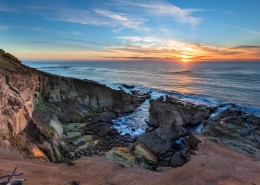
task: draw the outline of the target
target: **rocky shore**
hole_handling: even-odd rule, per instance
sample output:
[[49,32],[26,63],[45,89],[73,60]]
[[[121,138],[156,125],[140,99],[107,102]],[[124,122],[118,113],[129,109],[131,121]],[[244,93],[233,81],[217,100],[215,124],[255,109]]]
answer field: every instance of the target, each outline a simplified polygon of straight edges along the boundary
[[35,158],[43,158],[50,161],[55,162],[78,158],[83,154],[92,155],[106,151],[115,146],[123,146],[131,138],[121,137],[118,132],[110,127],[111,120],[123,114],[131,112],[145,100],[137,96],[120,91],[114,90],[105,86],[89,80],[81,80],[52,75],[25,66],[15,57],[1,50],[0,55],[0,116],[1,121],[0,130],[2,140],[17,148],[25,157]]
[[[214,158],[227,162],[234,156],[236,162],[242,159],[249,162],[253,168],[249,175],[255,181],[260,179],[255,176],[259,171],[260,147],[260,118],[239,109],[236,105],[232,105],[225,109],[220,106],[212,107],[205,105],[197,105],[179,100],[173,97],[167,96],[156,99],[151,99],[151,92],[144,92],[132,89],[129,94],[122,90],[115,90],[92,81],[69,78],[53,75],[30,68],[24,65],[15,57],[0,50],[0,153],[5,156],[6,149],[19,152],[24,158],[38,158],[53,162],[64,162],[70,165],[79,164],[83,156],[100,156],[116,162],[123,168],[129,169],[135,166],[134,170],[138,171],[136,167],[157,171],[165,171],[166,167],[173,167],[180,170],[162,174],[168,178],[170,174],[182,175],[178,182],[183,184],[187,175],[178,173],[184,170],[190,171],[185,166],[189,165],[194,168],[204,169],[204,165],[210,164],[207,169],[213,168],[215,174],[220,174],[219,178],[223,176],[220,168],[214,169],[218,162],[210,161]],[[134,138],[129,134],[122,135],[118,130],[113,127],[113,120],[121,116],[130,114],[139,106],[149,99],[150,104],[148,124],[150,128],[144,133]],[[232,171],[236,163],[230,165],[228,173],[232,178],[226,182],[235,182],[232,176]],[[134,89],[132,85],[123,84],[125,88]],[[203,128],[199,135],[195,131],[198,127]],[[248,166],[243,163],[243,169],[248,171]],[[186,182],[195,182],[194,176]],[[213,184],[207,179],[203,184]],[[110,161],[103,164],[111,167]],[[6,163],[10,158],[2,157]],[[15,156],[20,163],[22,158]],[[41,164],[48,168],[49,164]],[[169,180],[166,184],[172,184]],[[205,147],[205,151],[200,150]],[[77,170],[82,170],[82,166]],[[37,161],[35,164],[40,165]]]

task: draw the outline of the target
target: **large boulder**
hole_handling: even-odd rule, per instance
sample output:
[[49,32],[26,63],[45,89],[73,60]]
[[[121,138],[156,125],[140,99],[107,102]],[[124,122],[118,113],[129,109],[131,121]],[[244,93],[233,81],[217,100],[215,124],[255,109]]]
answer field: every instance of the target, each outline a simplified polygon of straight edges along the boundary
[[105,154],[106,158],[113,161],[126,162],[126,163],[135,164],[137,163],[137,160],[135,156],[128,148],[122,147],[115,147],[113,148]]
[[158,160],[155,154],[150,150],[142,144],[141,143],[137,143],[134,147],[134,152],[137,158],[141,159],[139,160],[144,160],[146,162],[150,164],[157,164],[158,162]]
[[164,140],[157,135],[155,130],[144,134],[139,137],[138,138],[138,142],[143,144],[144,145],[150,150],[154,153],[157,154],[163,153],[170,149],[173,142],[172,140]]
[[199,106],[195,106],[190,104],[184,104],[183,102],[173,101],[170,102],[168,101],[150,100],[150,110],[149,108],[150,116],[150,122],[149,120],[150,125],[156,127],[156,134],[161,138],[165,140],[174,140],[179,138],[184,132],[183,126],[187,125],[195,125],[201,122],[209,117],[209,111],[205,108]]

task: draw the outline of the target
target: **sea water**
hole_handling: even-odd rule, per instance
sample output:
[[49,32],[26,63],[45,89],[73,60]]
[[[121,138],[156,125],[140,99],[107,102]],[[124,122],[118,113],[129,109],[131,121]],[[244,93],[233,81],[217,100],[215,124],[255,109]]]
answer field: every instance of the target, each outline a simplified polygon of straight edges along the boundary
[[[203,104],[211,106],[215,106],[222,105],[215,114],[222,111],[230,106],[230,104],[235,104],[242,110],[258,115],[260,114],[260,62],[196,62],[192,63],[158,62],[146,62],[142,61],[130,62],[100,62],[23,62],[28,66],[36,68],[43,71],[62,76],[93,80],[110,87],[116,89],[124,84],[136,85],[136,90],[152,91],[152,98],[156,98],[162,95],[168,94],[185,101],[191,102],[195,104]],[[132,114],[118,118],[115,122],[115,127],[124,134],[128,133],[132,135],[138,135],[144,132],[147,127],[146,121],[149,116],[149,102],[147,101],[142,105]],[[215,115],[211,115],[213,118]]]

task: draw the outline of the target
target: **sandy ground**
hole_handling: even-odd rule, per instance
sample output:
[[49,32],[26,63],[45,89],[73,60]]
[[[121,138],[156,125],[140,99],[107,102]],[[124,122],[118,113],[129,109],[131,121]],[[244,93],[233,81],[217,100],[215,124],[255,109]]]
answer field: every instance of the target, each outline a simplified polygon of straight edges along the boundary
[[35,185],[41,184],[48,185],[58,185],[67,184],[68,181],[73,180],[80,181],[80,185],[186,185],[190,184],[199,185],[260,185],[260,161],[255,160],[230,150],[214,143],[205,138],[202,138],[203,142],[200,146],[200,148],[196,155],[192,157],[191,161],[182,167],[176,168],[162,168],[160,172],[154,172],[128,165],[121,165],[107,160],[101,157],[84,157],[77,161],[74,166],[69,166],[66,164],[55,164],[46,162],[36,159],[32,160],[28,159],[22,159],[19,154],[12,150],[0,147],[0,173],[3,175],[12,171],[16,164],[18,167],[17,172],[24,172],[23,178],[28,179],[26,184]]

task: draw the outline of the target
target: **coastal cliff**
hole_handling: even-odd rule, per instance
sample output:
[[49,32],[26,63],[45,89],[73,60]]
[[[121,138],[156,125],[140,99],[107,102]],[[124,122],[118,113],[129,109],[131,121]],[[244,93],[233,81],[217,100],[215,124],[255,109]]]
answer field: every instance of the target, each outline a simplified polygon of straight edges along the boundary
[[[68,129],[69,125],[74,123],[78,124],[82,123],[83,127],[88,124],[94,124],[101,125],[100,120],[104,121],[112,119],[119,115],[133,111],[135,107],[139,105],[140,102],[138,98],[124,92],[111,89],[105,86],[92,81],[69,78],[48,74],[28,67],[24,65],[15,57],[0,49],[0,130],[1,138],[9,140],[11,144],[15,146],[27,157],[42,157],[52,161],[57,161],[63,159],[62,150],[62,145],[66,140],[74,138],[77,139],[83,135],[87,136],[90,138],[94,136],[84,133],[84,129],[76,131],[72,129]],[[103,126],[107,124],[103,122]]]
[[[147,124],[151,127],[146,132],[134,139],[126,135],[122,136],[119,131],[111,127],[115,118],[132,112],[138,106],[151,97],[150,92],[132,91],[132,95],[122,91],[118,91],[92,81],[68,78],[50,74],[33,69],[24,65],[15,57],[0,49],[0,156],[1,162],[0,173],[6,173],[16,165],[25,175],[28,180],[26,184],[71,184],[77,181],[83,184],[172,184],[255,184],[260,181],[259,176],[259,128],[260,118],[240,110],[234,105],[225,110],[221,107],[211,107],[184,102],[168,96],[150,100],[149,117]],[[193,133],[198,126],[203,128],[200,134]],[[25,158],[40,158],[46,161],[31,159]],[[113,161],[118,161],[116,163],[106,160],[105,157]],[[48,162],[67,162],[58,164]],[[94,155],[94,157],[81,157]],[[157,173],[145,169],[157,171]],[[219,113],[218,109],[224,110]]]

